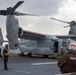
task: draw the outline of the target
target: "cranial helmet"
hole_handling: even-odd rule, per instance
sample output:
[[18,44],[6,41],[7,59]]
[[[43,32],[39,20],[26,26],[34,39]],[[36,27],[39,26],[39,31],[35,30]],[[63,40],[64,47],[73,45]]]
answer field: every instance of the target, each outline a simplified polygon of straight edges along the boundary
[[76,43],[71,43],[70,45],[69,43],[69,48],[67,49],[72,50],[76,51]]

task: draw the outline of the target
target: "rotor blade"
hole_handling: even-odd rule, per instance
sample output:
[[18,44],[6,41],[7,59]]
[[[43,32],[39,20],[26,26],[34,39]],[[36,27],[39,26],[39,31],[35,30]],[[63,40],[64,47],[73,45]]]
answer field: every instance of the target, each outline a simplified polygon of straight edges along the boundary
[[64,26],[64,28],[69,27],[71,26],[69,24],[68,26]]
[[18,16],[24,15],[33,16],[39,16],[39,15],[27,14],[25,13],[15,12],[15,15]]
[[14,11],[25,1],[19,1],[12,9],[12,11]]
[[0,10],[0,15],[6,15],[6,10]]
[[65,23],[70,24],[70,22],[68,22],[60,20],[53,18],[49,18],[51,19],[59,21]]
[[27,14],[24,15],[33,16],[39,16],[39,15]]

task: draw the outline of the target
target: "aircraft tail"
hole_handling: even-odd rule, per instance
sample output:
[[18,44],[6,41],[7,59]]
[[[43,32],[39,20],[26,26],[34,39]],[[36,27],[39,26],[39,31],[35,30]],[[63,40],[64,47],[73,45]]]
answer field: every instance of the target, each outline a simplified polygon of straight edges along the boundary
[[4,44],[3,43],[3,37],[1,27],[0,29],[0,45]]

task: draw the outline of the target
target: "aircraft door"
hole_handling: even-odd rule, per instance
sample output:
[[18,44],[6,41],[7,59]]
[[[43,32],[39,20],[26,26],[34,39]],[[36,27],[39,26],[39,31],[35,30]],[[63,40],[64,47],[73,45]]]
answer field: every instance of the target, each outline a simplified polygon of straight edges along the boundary
[[58,53],[58,46],[59,42],[57,41],[55,41],[54,44],[54,53]]
[[59,55],[62,45],[62,39],[58,39],[60,40],[54,41],[54,53],[58,53]]

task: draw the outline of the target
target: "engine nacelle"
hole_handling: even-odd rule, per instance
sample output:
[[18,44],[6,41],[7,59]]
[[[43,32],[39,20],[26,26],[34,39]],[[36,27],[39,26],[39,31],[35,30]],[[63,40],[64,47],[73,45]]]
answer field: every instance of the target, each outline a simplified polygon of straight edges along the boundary
[[23,30],[20,26],[19,29],[18,36],[22,36],[23,34]]
[[10,50],[11,49],[17,49],[18,47],[18,31],[19,25],[17,17],[16,19],[14,15],[7,15],[6,25],[6,29],[7,35],[6,36],[8,40]]

